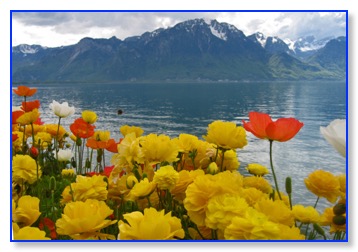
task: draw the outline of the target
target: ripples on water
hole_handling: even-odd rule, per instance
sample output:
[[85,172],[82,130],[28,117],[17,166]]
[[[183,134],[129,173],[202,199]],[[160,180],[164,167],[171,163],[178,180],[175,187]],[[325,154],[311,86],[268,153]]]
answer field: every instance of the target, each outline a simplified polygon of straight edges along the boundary
[[[346,118],[346,83],[324,82],[266,83],[226,83],[154,84],[73,84],[33,85],[39,89],[33,99],[39,99],[41,103],[41,118],[46,123],[57,123],[57,119],[48,108],[49,104],[54,100],[61,102],[67,101],[71,106],[75,106],[76,112],[74,116],[61,120],[62,125],[67,128],[77,118],[81,116],[81,111],[88,109],[98,113],[97,130],[110,130],[112,138],[118,140],[121,136],[119,132],[119,127],[125,124],[139,126],[145,130],[145,134],[153,133],[166,134],[172,137],[176,137],[181,133],[188,133],[196,135],[200,138],[206,134],[207,125],[215,120],[233,121],[240,125],[243,120],[247,120],[249,111],[258,111],[268,113],[275,119],[281,117],[294,117],[304,122],[304,126],[294,139],[284,143],[274,142],[274,163],[281,190],[284,190],[284,181],[287,176],[291,176],[293,180],[294,193],[293,197],[294,203],[303,203],[313,205],[316,199],[305,187],[303,180],[309,173],[316,169],[322,169],[330,171],[336,174],[345,172],[345,161],[324,139],[320,133],[319,126],[326,126],[333,120],[337,118]],[[245,168],[248,163],[257,162],[269,167],[269,142],[257,139],[249,133],[248,138],[249,143],[243,150],[239,150],[238,154],[241,164],[239,170],[245,174]],[[21,100],[13,94],[13,106],[18,106]],[[118,109],[124,110],[122,115],[117,114]],[[323,198],[319,205],[325,205]]]

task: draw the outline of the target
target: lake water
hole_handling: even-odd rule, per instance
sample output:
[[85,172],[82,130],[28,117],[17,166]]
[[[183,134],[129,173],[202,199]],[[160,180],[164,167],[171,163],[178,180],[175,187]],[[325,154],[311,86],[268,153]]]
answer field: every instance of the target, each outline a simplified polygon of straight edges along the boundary
[[[327,126],[333,119],[346,119],[346,86],[344,82],[281,82],[275,83],[266,82],[262,83],[199,83],[125,84],[70,84],[30,85],[39,89],[32,99],[39,99],[41,103],[41,118],[46,123],[57,123],[57,117],[53,115],[48,106],[54,100],[61,102],[67,101],[70,106],[75,106],[76,112],[74,116],[60,121],[69,130],[69,126],[75,118],[80,117],[82,111],[87,109],[95,111],[98,115],[96,126],[98,130],[110,130],[112,138],[118,140],[121,136],[118,128],[124,124],[139,126],[145,130],[145,134],[153,133],[164,134],[175,137],[182,133],[194,134],[200,138],[205,135],[208,124],[215,120],[233,121],[240,125],[242,120],[247,120],[249,111],[256,111],[268,113],[275,119],[281,117],[293,117],[303,122],[304,126],[294,139],[284,143],[274,142],[274,152],[273,156],[275,168],[281,190],[284,190],[284,181],[287,176],[291,176],[293,181],[293,199],[294,203],[314,204],[316,197],[306,190],[303,180],[311,172],[317,169],[324,169],[337,174],[346,172],[346,161],[324,139],[320,132],[320,126]],[[259,139],[248,133],[248,145],[237,152],[241,163],[239,170],[246,174],[245,166],[249,163],[260,163],[269,167],[269,142]],[[21,100],[13,94],[13,106],[18,106]],[[117,114],[118,109],[124,110],[122,115]],[[327,203],[322,199],[319,205],[323,206]]]

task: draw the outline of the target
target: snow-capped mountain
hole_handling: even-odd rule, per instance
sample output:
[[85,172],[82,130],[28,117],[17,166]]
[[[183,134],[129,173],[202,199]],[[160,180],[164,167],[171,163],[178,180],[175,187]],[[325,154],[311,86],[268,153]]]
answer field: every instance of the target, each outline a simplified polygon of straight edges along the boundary
[[[260,32],[247,37],[242,31],[230,24],[213,20],[195,19],[182,22],[166,29],[162,28],[136,36],[129,37],[123,40],[113,37],[109,39],[82,38],[77,44],[54,48],[47,48],[37,45],[21,45],[14,47],[12,53],[13,73],[13,81],[19,82],[31,80],[38,81],[151,81],[212,80],[210,81],[225,80],[241,81],[256,80],[298,79],[326,78],[326,73],[318,61],[327,51],[321,51],[322,56],[309,62],[300,60],[297,55],[299,44],[288,45],[278,37],[267,37]],[[346,74],[338,68],[328,78],[341,78]],[[307,42],[305,48],[309,48]],[[290,46],[295,50],[290,50]]]

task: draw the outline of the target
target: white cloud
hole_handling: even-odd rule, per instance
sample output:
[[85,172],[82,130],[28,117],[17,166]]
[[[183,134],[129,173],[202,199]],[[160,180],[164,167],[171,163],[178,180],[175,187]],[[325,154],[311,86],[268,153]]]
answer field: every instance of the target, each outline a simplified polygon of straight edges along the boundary
[[121,39],[131,36],[140,35],[147,31],[152,31],[161,27],[167,28],[185,20],[196,18],[216,19],[220,22],[226,22],[234,25],[248,35],[259,31],[268,36],[278,36],[283,39],[287,38],[296,39],[299,37],[313,34],[318,38],[330,36],[344,35],[345,29],[345,13],[338,13],[326,12],[322,13],[314,12],[23,12],[15,12],[13,15],[13,46],[21,43],[34,44],[39,44],[47,46],[54,46],[67,45],[77,43],[82,37],[105,38],[115,36]]

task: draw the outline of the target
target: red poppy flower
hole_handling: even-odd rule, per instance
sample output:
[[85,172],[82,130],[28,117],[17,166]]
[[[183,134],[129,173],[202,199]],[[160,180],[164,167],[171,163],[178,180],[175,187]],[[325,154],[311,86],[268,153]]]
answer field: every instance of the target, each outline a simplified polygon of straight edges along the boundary
[[24,114],[24,112],[19,110],[17,111],[13,111],[12,114],[12,124],[17,124],[17,120],[20,116]]
[[33,95],[37,92],[37,89],[35,88],[32,89],[26,86],[18,86],[17,89],[12,90],[19,96],[22,96],[29,97]]
[[45,124],[44,123],[44,121],[43,123],[40,117],[32,124],[41,125]]
[[52,239],[56,239],[57,238],[57,234],[55,228],[55,223],[50,219],[46,217],[42,218],[39,224],[39,229],[42,230],[48,231],[50,232],[50,236]]
[[73,134],[77,137],[84,138],[88,138],[94,135],[94,130],[96,127],[86,122],[81,118],[79,118],[75,120],[73,124],[70,125],[70,129]]
[[289,140],[293,138],[299,131],[303,127],[303,123],[294,118],[281,118],[273,122],[271,118],[268,114],[256,112],[250,112],[249,115],[250,122],[245,122],[243,119],[243,127],[257,137],[261,139],[266,139],[274,141],[284,142]]
[[19,137],[17,134],[13,134],[12,132],[12,142],[16,141]]
[[95,175],[101,175],[105,176],[109,178],[109,177],[111,173],[114,168],[114,166],[106,166],[103,171],[99,173],[95,172],[89,172],[88,171],[87,176],[91,177]]
[[26,112],[29,112],[36,108],[39,109],[40,105],[40,101],[39,100],[36,100],[32,101],[22,102],[22,105],[21,109]]
[[86,146],[93,149],[105,149],[107,145],[107,141],[97,141],[97,140],[93,138],[89,138],[87,141]]

